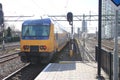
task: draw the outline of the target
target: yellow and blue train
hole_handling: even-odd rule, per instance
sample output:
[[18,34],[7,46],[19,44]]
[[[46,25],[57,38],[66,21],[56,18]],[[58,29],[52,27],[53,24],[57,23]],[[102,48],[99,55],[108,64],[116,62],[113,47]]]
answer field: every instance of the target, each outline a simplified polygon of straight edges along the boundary
[[61,25],[49,18],[44,18],[46,19],[42,19],[28,20],[24,21],[22,25],[22,33],[20,42],[21,54],[20,52],[21,60],[24,62],[38,62],[38,61],[42,63],[46,63],[50,61],[54,53],[56,53],[56,52],[61,50],[67,43],[69,40],[68,32],[66,30],[65,31]]

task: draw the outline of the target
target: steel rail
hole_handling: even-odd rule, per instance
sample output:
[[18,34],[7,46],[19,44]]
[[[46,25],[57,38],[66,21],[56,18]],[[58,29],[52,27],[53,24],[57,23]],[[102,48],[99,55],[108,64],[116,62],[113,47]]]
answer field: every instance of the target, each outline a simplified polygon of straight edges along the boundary
[[9,75],[3,79],[1,80],[9,80],[9,78],[13,76],[22,70],[30,65],[30,63],[27,63],[27,64],[14,72]]
[[[0,57],[0,64],[1,64],[14,59],[19,57],[18,53],[15,53],[6,55]],[[14,57],[11,57],[12,56]]]

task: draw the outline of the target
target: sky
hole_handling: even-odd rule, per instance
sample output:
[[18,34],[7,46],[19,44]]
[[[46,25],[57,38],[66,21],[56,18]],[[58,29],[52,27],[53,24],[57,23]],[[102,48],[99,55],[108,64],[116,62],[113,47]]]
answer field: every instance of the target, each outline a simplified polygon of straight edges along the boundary
[[[81,15],[85,14],[88,15],[91,11],[91,14],[98,14],[98,0],[0,0],[0,4],[1,2],[3,6],[4,16],[15,16],[15,15],[19,16],[23,15],[21,16],[34,16],[34,18],[40,18],[41,16],[54,15],[67,15],[68,12],[72,12],[74,16],[75,15]],[[23,22],[20,22],[16,21],[15,23],[9,22],[9,24],[13,24],[18,25],[14,28],[21,30],[21,23]],[[81,22],[77,22],[79,23],[74,23],[74,26],[81,26]],[[91,26],[97,27],[96,26],[98,25],[95,23],[93,23],[93,26],[91,22]],[[18,17],[15,19],[17,20],[20,18]],[[9,19],[11,18],[6,18]],[[66,24],[61,24],[64,25]]]

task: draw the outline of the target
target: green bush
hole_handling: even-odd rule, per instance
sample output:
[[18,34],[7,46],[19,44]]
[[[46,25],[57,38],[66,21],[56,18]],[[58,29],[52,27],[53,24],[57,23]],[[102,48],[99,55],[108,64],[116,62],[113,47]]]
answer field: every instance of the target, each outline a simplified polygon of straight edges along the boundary
[[5,40],[5,42],[19,42],[20,41],[20,37],[16,36],[17,37],[7,37]]

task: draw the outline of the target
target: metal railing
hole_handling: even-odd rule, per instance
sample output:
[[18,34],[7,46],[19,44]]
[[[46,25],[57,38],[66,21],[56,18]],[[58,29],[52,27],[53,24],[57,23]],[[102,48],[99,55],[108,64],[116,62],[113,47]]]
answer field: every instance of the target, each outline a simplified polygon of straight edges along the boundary
[[[102,69],[109,75],[109,79],[112,80],[113,77],[113,55],[112,52],[109,52],[109,51],[103,48],[101,49],[101,59],[102,61],[101,61],[101,67],[102,67]],[[96,57],[96,61],[98,61],[98,46],[95,47],[95,51],[97,51],[95,52],[96,55],[95,57]],[[119,65],[119,68],[120,68],[120,65]],[[119,76],[119,79],[120,79],[120,76]],[[119,60],[120,60],[120,59]],[[120,71],[119,72],[120,72]],[[119,73],[120,74],[120,73]]]

